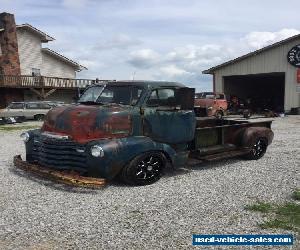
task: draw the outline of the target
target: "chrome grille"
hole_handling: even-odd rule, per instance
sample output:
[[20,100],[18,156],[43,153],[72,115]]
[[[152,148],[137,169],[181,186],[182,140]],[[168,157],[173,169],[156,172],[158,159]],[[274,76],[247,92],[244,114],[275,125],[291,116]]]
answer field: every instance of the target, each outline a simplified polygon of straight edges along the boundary
[[70,140],[62,140],[41,135],[41,136],[34,138],[33,149],[33,159],[38,162],[38,164],[48,167],[64,170],[74,170],[82,172],[86,171],[86,161],[85,146],[74,142]]

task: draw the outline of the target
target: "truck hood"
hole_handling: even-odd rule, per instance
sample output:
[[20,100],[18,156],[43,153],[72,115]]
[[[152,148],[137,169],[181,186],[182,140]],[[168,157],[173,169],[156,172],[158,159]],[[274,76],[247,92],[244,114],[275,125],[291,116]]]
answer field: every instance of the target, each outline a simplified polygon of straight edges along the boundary
[[41,131],[61,135],[66,135],[73,140],[80,143],[85,143],[96,139],[119,138],[129,136],[132,132],[132,116],[129,108],[123,106],[111,104],[111,105],[98,106],[94,105],[81,105],[73,105],[57,107],[49,111],[46,116]]

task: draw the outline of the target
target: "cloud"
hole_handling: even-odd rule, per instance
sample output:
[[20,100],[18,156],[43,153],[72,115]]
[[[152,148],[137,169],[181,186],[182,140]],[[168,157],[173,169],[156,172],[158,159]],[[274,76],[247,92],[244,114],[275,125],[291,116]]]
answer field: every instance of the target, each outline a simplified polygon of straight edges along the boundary
[[[82,73],[84,77],[92,76],[118,79],[118,75],[122,79],[126,78],[131,75],[136,71],[136,79],[151,79],[177,81],[185,83],[191,86],[195,86],[200,90],[211,90],[212,86],[212,77],[208,75],[203,75],[202,71],[252,51],[276,42],[299,33],[297,29],[283,29],[275,32],[249,32],[243,36],[232,39],[223,40],[217,43],[209,43],[189,44],[175,47],[168,46],[165,50],[161,50],[159,54],[155,49],[154,51],[155,46],[147,48],[141,48],[146,44],[139,38],[133,38],[126,34],[121,33],[105,39],[97,41],[96,45],[92,43],[81,46],[78,45],[76,50],[68,42],[65,47],[66,55],[70,56],[89,68],[89,70]],[[63,47],[61,53],[65,53]]]
[[160,68],[161,73],[167,76],[172,78],[174,77],[186,75],[192,74],[194,73],[191,73],[183,69],[182,69],[175,65],[170,65],[166,66]]
[[250,5],[245,1],[232,0],[224,1],[205,1],[191,0],[187,3],[179,0],[165,1],[155,0],[151,1],[139,0],[124,1],[118,0],[63,0],[43,1],[21,0],[0,0],[1,11],[7,11],[15,14],[17,23],[29,23],[55,37],[56,41],[45,45],[87,66],[90,70],[79,72],[78,78],[87,78],[102,77],[108,79],[122,79],[126,78],[136,71],[136,78],[143,79],[160,79],[182,81],[190,85],[198,86],[199,89],[212,87],[212,76],[202,74],[201,71],[295,34],[299,32],[300,26],[298,18],[297,0],[290,0],[289,4],[283,1],[276,2],[269,0],[252,0]]
[[259,49],[266,46],[295,35],[299,34],[300,32],[299,30],[293,29],[283,29],[277,32],[251,32],[241,39],[241,41],[246,43],[250,48]]
[[149,49],[139,49],[141,50],[137,50],[130,53],[130,57],[128,61],[130,64],[137,68],[150,68],[159,63],[160,59],[160,55],[158,53],[153,50]]
[[172,48],[164,53],[159,54],[150,49],[143,49],[132,52],[129,63],[137,68],[142,68],[151,72],[154,79],[159,79],[187,82],[192,85],[197,83],[199,85],[202,81],[207,83],[205,85],[207,90],[207,84],[209,77],[202,74],[202,71],[211,67],[232,59],[252,51],[274,43],[300,33],[300,31],[293,29],[283,29],[276,32],[251,32],[240,38],[224,41],[217,44],[210,43],[201,45],[189,44],[184,46]]
[[89,0],[63,0],[63,2],[62,2],[64,6],[68,8],[72,8],[79,9],[85,7],[88,3]]
[[80,58],[79,63],[82,65],[88,68],[88,69],[99,68],[103,67],[104,65],[104,63],[100,61],[100,62],[95,60],[91,60],[81,59]]
[[10,2],[10,0],[0,0],[0,4],[6,4]]
[[98,50],[117,49],[126,49],[130,47],[140,45],[142,42],[138,39],[134,39],[129,36],[125,34],[119,34],[114,36],[110,39],[105,39],[98,41],[94,47],[94,48]]
[[208,44],[201,46],[194,45],[190,44],[183,47],[176,48],[167,55],[168,59],[173,61],[185,59],[186,60],[190,60],[197,59],[197,58],[205,56],[206,57],[215,55],[215,53],[220,51],[222,49],[222,45],[212,44]]
[[189,45],[173,49],[173,50],[166,55],[166,62],[175,63],[183,68],[187,71],[197,73],[201,73],[204,67],[209,67],[210,65],[217,64],[231,57],[235,54],[231,48],[224,45],[214,44],[205,44],[201,46],[193,45]]
[[232,50],[228,48],[221,45],[213,44],[207,44],[202,46],[190,45],[175,48],[165,54],[160,54],[150,49],[142,49],[130,52],[130,59],[127,61],[136,68],[146,68],[150,69],[154,67],[159,67],[162,72],[169,76],[188,74],[193,74],[192,70],[200,74],[204,66],[208,66],[217,63],[221,62],[225,58],[229,58],[232,54]]

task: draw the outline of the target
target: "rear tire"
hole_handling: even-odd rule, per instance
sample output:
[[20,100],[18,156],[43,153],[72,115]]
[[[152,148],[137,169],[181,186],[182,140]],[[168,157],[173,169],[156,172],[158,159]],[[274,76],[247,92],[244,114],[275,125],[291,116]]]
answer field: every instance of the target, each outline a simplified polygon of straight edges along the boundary
[[267,139],[265,138],[257,138],[257,139],[252,146],[251,150],[248,154],[243,157],[250,160],[257,160],[261,158],[266,152],[268,145]]
[[166,158],[162,153],[158,152],[147,152],[149,153],[144,153],[136,157],[123,168],[120,176],[123,181],[128,184],[133,185],[149,185],[159,180],[162,174],[162,171],[166,164]]
[[44,120],[44,116],[46,116],[42,114],[38,114],[34,116],[34,119],[37,121],[43,121]]

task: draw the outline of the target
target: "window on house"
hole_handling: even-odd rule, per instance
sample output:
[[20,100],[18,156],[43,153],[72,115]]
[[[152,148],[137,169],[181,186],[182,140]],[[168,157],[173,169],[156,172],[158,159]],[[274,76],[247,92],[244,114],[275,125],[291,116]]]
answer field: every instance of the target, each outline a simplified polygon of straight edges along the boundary
[[34,68],[32,68],[32,76],[41,76],[40,69]]

